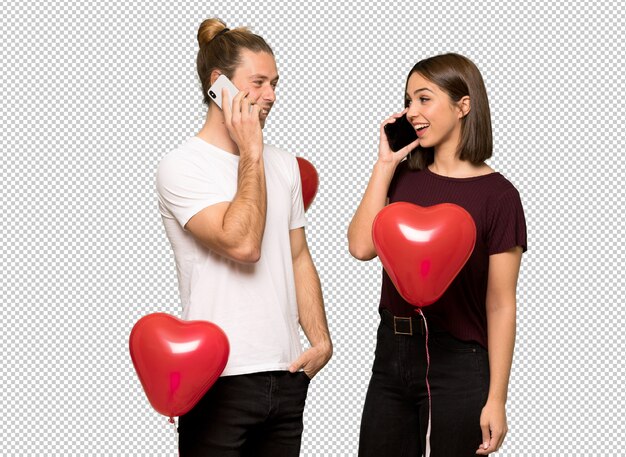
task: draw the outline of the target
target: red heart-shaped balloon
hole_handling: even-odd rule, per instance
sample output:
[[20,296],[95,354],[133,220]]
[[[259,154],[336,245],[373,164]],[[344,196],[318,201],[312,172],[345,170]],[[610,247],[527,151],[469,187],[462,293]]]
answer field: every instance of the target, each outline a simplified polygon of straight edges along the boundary
[[458,205],[447,203],[424,207],[406,202],[397,202],[384,207],[376,217],[373,224],[372,235],[376,251],[384,267],[401,296],[408,302],[417,307],[424,307],[437,301],[445,291],[469,258],[474,248],[476,236],[476,229],[474,221],[470,214]]
[[225,368],[229,353],[229,345],[226,335],[217,325],[206,321],[185,321],[164,313],[153,313],[140,318],[132,329],[129,342],[131,358],[143,388],[151,404],[156,411],[171,418],[182,415],[190,410],[216,381]]
[[297,157],[302,186],[302,193],[305,212],[309,208],[316,195],[319,184],[319,179],[318,174],[314,166],[310,162],[303,158]]

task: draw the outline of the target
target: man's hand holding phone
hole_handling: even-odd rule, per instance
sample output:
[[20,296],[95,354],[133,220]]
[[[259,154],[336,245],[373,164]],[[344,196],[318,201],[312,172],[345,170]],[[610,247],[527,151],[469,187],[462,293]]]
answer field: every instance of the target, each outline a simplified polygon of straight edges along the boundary
[[237,145],[239,149],[240,155],[248,155],[257,159],[262,156],[263,148],[263,141],[262,130],[259,117],[260,113],[260,109],[255,100],[250,99],[248,91],[241,91],[230,101],[230,90],[224,87],[221,92],[222,98],[222,109],[227,129],[232,139]]

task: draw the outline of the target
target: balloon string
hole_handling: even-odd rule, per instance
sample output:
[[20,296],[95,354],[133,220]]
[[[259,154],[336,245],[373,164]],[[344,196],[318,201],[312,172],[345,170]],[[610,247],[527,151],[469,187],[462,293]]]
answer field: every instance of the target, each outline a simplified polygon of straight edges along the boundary
[[421,308],[418,308],[418,311],[422,318],[424,323],[425,331],[425,344],[427,364],[426,373],[426,384],[428,396],[428,403],[429,407],[428,414],[428,423],[425,442],[425,452],[424,457],[429,457],[431,452],[430,444],[431,426],[432,401],[429,380],[430,359],[428,345],[428,340],[429,334],[427,322]]
[[178,448],[178,432],[176,422],[174,418],[170,416],[168,422],[172,424],[173,426],[176,444],[177,450],[177,455],[180,456],[180,451]]

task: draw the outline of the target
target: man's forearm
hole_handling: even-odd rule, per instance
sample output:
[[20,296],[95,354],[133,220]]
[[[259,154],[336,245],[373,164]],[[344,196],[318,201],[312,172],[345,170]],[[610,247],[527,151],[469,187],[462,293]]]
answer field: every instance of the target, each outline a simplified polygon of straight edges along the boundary
[[310,254],[307,252],[300,256],[294,264],[294,272],[300,325],[312,346],[316,346],[323,347],[332,353],[332,345],[325,312],[319,277],[311,259]]
[[264,166],[262,157],[255,159],[248,157],[241,157],[239,162],[237,191],[235,196],[224,216],[223,225],[224,231],[231,233],[238,234],[240,239],[249,244],[260,252],[266,221],[267,201]]

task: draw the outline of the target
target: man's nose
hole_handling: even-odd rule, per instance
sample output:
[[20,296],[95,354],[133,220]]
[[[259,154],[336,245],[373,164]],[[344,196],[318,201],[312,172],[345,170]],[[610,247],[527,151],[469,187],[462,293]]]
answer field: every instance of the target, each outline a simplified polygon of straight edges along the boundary
[[269,101],[273,103],[276,99],[275,88],[271,86],[267,86],[269,87],[265,88],[262,95],[264,100],[265,100]]

